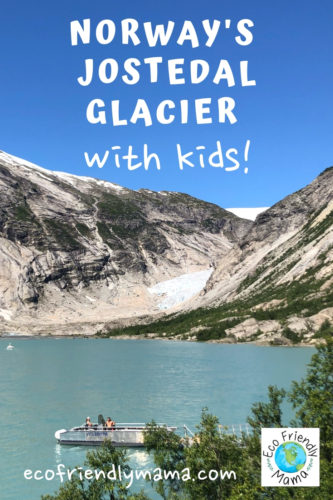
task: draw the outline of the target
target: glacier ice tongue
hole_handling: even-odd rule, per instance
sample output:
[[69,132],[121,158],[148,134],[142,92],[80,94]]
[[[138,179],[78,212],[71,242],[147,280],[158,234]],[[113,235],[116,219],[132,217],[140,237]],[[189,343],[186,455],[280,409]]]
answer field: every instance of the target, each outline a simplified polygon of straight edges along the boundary
[[203,289],[213,270],[212,268],[205,270],[181,275],[175,278],[157,283],[157,284],[147,290],[152,294],[158,295],[161,299],[158,305],[159,309],[165,310],[180,304],[195,295]]

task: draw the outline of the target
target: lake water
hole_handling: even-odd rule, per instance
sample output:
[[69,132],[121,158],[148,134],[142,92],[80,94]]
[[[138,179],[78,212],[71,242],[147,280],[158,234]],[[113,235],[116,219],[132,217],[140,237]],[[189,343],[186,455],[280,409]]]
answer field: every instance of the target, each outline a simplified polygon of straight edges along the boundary
[[[99,412],[119,422],[147,422],[153,419],[179,426],[186,424],[192,429],[199,422],[201,409],[205,406],[225,424],[245,423],[253,402],[265,398],[269,383],[288,388],[291,380],[300,380],[315,349],[308,348],[259,347],[254,345],[228,345],[140,340],[79,339],[11,339],[15,347],[13,351],[5,350],[9,339],[0,339],[0,420],[2,431],[0,437],[0,499],[5,500],[38,500],[42,493],[52,493],[60,486],[58,480],[48,481],[24,480],[23,473],[25,469],[54,469],[59,462],[69,466],[83,464],[86,447],[69,447],[57,445],[54,436],[55,430],[81,424],[88,414],[95,421]],[[150,463],[144,451],[131,451],[131,464],[135,467],[148,467]]]

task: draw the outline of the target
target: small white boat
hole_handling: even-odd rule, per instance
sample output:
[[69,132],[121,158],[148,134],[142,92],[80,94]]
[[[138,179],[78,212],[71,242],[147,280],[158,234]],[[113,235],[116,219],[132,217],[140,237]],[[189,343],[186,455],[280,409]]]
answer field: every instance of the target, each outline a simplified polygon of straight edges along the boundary
[[10,342],[6,348],[6,350],[13,350],[15,348]]
[[[105,422],[102,416],[99,416],[99,424],[92,424],[91,426],[83,425],[69,429],[62,429],[55,432],[55,437],[58,443],[70,445],[85,445],[92,446],[101,445],[106,440],[111,441],[112,445],[116,447],[144,447],[144,434],[147,429],[146,424],[140,423],[121,423],[115,424],[112,428],[108,428],[105,426]],[[155,424],[159,427],[165,428],[171,432],[175,431],[178,428],[169,426],[165,424]]]

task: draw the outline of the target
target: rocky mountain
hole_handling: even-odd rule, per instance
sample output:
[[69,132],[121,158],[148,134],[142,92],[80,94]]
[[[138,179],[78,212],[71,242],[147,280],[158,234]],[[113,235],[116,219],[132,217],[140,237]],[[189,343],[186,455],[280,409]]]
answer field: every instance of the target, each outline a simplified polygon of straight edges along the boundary
[[234,245],[232,252],[218,264],[204,291],[205,301],[218,303],[252,296],[265,289],[289,283],[294,280],[300,280],[310,269],[319,266],[326,270],[321,273],[331,279],[333,270],[332,263],[333,251],[332,247],[333,187],[333,166],[325,171],[306,187],[288,196],[258,216],[250,229],[238,244]]
[[215,205],[201,201],[185,194],[173,192],[133,191],[109,182],[58,172],[52,172],[1,151],[0,156],[0,332],[75,334],[84,333],[91,334],[102,328],[162,314],[157,295],[150,292],[150,288],[159,283],[185,274],[198,273],[209,270],[238,244],[251,227],[251,222],[237,217]]
[[277,344],[310,343],[333,334],[333,168],[328,168],[309,185],[279,202],[258,216],[248,231],[216,265],[210,278],[201,293],[186,305],[187,311],[138,328],[112,332],[110,334],[122,334],[175,337],[187,340],[209,340],[217,342],[235,342],[252,341]]
[[285,343],[296,341],[311,341],[312,337],[320,336],[320,330],[333,334],[333,167],[326,170],[305,188],[287,197],[263,213],[259,215],[249,231],[224,260],[219,263],[206,286],[200,304],[236,304],[242,303],[247,317],[239,317],[239,321],[231,328],[225,330],[226,335],[237,340],[246,340],[254,337],[258,340],[276,339]]
[[288,344],[296,342],[311,342],[318,337],[332,333],[333,315],[333,168],[327,169],[309,185],[285,198],[258,216],[254,222],[242,219],[219,207],[182,193],[144,190],[134,191],[109,182],[47,170],[2,152],[0,156],[0,333],[65,334],[125,334],[229,342],[251,341]]

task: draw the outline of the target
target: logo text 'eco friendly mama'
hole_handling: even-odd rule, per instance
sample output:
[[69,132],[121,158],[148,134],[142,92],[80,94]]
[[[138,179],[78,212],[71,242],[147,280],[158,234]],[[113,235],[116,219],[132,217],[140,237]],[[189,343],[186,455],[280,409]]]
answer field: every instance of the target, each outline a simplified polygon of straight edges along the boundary
[[261,470],[262,474],[261,481],[262,486],[319,486],[319,450],[320,446],[319,441],[319,428],[263,428],[261,436]]

